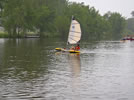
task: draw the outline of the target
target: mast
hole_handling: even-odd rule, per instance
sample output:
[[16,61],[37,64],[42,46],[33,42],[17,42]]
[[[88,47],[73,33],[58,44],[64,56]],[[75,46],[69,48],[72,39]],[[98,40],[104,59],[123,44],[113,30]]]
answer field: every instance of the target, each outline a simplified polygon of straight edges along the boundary
[[[70,27],[71,28],[72,21],[74,18],[73,14],[72,17]],[[69,43],[67,38],[67,40],[67,46]],[[69,35],[68,33],[68,37],[69,39]],[[70,28],[69,31],[70,33]]]

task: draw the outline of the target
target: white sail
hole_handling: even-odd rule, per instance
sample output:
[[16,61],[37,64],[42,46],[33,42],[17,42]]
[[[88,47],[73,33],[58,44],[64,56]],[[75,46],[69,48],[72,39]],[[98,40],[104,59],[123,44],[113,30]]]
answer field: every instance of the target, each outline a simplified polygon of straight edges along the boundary
[[66,41],[70,44],[76,44],[80,41],[81,37],[81,30],[79,22],[75,20],[72,20],[69,32],[68,41]]

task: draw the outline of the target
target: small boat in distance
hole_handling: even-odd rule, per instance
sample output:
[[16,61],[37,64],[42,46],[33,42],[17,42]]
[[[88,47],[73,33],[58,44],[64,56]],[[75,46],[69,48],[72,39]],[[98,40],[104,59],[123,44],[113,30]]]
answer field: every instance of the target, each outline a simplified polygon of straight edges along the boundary
[[130,35],[128,35],[122,39],[123,41],[128,40],[133,41],[134,40],[134,36]]
[[[77,20],[76,21],[74,17],[72,17],[72,19],[71,23],[68,37],[67,44],[67,45],[71,44],[69,45],[75,45],[79,44],[79,43],[81,39],[81,33],[82,35],[80,24]],[[80,53],[80,51],[75,49],[69,49],[59,48],[55,48],[56,51],[60,51],[72,53]]]

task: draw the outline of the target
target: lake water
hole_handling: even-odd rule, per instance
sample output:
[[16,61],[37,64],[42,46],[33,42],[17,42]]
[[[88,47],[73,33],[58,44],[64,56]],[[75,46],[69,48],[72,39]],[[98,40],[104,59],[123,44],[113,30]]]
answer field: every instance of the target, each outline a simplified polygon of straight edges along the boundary
[[81,54],[73,54],[57,52],[54,49],[57,47],[64,47],[66,43],[59,40],[49,39],[43,39],[45,40],[37,39],[15,39],[17,40],[9,39],[0,39],[0,100],[134,100],[134,42],[107,41],[93,42],[81,42]]

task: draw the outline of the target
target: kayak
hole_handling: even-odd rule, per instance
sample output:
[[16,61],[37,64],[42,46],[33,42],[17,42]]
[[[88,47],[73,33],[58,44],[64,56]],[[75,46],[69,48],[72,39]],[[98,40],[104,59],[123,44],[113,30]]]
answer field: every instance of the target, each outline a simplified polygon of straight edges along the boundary
[[67,50],[63,48],[55,48],[56,51],[66,52],[73,53],[80,53],[80,51],[76,50]]

